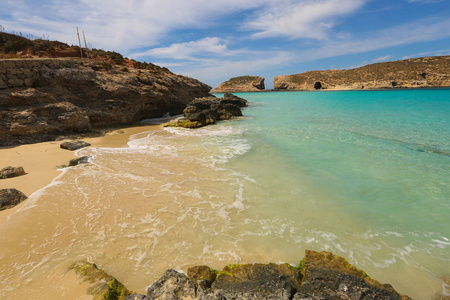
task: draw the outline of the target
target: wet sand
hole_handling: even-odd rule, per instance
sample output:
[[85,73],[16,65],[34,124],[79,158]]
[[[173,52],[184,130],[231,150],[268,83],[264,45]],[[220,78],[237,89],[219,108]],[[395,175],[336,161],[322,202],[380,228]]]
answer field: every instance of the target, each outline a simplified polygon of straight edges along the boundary
[[[72,151],[60,148],[60,144],[64,141],[52,141],[47,142],[10,147],[4,147],[0,148],[0,168],[11,166],[17,167],[22,166],[27,174],[22,176],[0,180],[0,189],[9,188],[15,188],[21,191],[28,196],[50,184],[54,178],[61,174],[62,170],[57,167],[68,164],[71,159],[76,158],[76,151]],[[64,268],[59,268],[50,274],[45,280],[49,286],[58,287],[60,288],[43,289],[37,299],[58,299],[62,295],[66,296],[70,299],[92,299],[92,296],[87,294],[87,289],[91,284],[80,282],[74,272]],[[160,125],[148,125],[112,130],[100,137],[84,138],[82,140],[90,143],[92,148],[99,147],[108,147],[115,148],[126,147],[130,136],[137,133],[160,129]],[[27,200],[12,208],[0,212],[0,226],[6,222],[8,218],[24,206]]]
[[[67,165],[71,159],[76,158],[76,151],[72,151],[60,148],[61,143],[68,140],[62,140],[60,141],[54,141],[10,147],[0,147],[0,169],[9,166],[18,167],[22,165],[27,175],[0,180],[0,189],[9,188],[14,188],[20,190],[27,196],[51,183],[52,180],[62,172],[57,166]],[[86,138],[81,139],[91,144],[91,147],[110,147],[115,148],[126,146],[130,136],[137,133],[146,131],[159,129],[160,125],[149,125],[113,130],[100,137]]]

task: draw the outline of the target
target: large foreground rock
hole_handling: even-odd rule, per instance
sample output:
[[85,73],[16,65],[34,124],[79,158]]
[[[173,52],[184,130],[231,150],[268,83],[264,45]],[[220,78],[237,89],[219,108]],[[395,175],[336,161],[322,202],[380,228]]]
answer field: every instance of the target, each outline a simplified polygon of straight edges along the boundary
[[12,178],[13,177],[21,176],[26,174],[23,168],[24,167],[15,167],[9,166],[0,170],[0,179]]
[[27,196],[21,192],[16,189],[10,188],[8,189],[0,189],[0,211],[3,210],[14,207],[26,199],[27,199]]
[[191,78],[171,73],[169,70],[152,65],[145,68],[138,69],[105,63],[75,59],[18,59],[0,60],[0,146],[37,142],[56,139],[57,137],[94,131],[102,128],[132,124],[146,118],[162,117],[166,114],[179,115],[193,99],[207,96],[211,87]]
[[227,81],[222,83],[217,87],[212,90],[212,93],[241,92],[255,92],[264,90],[265,86],[264,82],[265,78],[257,76],[240,76],[232,78]]
[[258,264],[228,265],[221,272],[205,266],[198,266],[188,269],[187,276],[174,270],[167,270],[161,279],[154,283],[148,290],[146,295],[134,295],[128,299],[196,299],[209,300],[218,299],[222,300],[231,299],[294,299],[298,300],[327,299],[411,299],[407,296],[401,295],[389,285],[380,283],[370,278],[365,272],[354,267],[343,258],[328,252],[316,252],[307,250],[305,257],[296,267],[285,264]]

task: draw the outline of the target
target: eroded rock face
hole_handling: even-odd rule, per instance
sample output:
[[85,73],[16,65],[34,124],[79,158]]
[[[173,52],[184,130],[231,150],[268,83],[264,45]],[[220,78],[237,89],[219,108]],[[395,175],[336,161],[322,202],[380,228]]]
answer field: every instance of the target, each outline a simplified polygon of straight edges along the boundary
[[341,90],[378,89],[407,88],[442,87],[450,87],[450,56],[437,56],[435,57],[428,57],[389,62],[379,63],[368,65],[358,68],[347,70],[338,70],[310,71],[298,74],[278,76],[274,77],[274,89],[283,90],[316,90],[320,89]]
[[253,92],[265,90],[265,86],[264,82],[265,78],[257,76],[241,76],[232,78],[225,82],[224,82],[217,87],[212,90],[212,93],[241,92]]
[[107,127],[130,124],[146,118],[160,117],[166,114],[180,114],[189,102],[195,98],[207,96],[211,87],[194,79],[174,74],[162,69],[137,69],[111,65],[106,68],[99,68],[98,63],[74,59],[15,59],[11,60],[0,60],[0,145],[11,145],[52,140],[62,135],[76,134]]
[[27,196],[21,192],[16,189],[9,188],[7,189],[0,189],[0,211],[3,210],[11,208],[17,205],[23,201],[27,199]]
[[12,178],[13,177],[21,176],[26,174],[23,168],[24,167],[15,167],[10,166],[6,167],[1,170],[0,171],[0,179]]

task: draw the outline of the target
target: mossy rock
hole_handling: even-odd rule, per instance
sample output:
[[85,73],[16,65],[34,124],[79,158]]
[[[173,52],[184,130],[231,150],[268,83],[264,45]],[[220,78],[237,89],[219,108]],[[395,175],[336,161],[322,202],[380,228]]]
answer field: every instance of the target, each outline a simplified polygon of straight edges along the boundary
[[93,295],[93,300],[121,300],[133,293],[126,288],[126,287],[115,278],[103,271],[99,269],[95,264],[83,261],[79,261],[71,265],[69,269],[74,270],[82,282],[87,282],[91,284],[87,291],[89,294]]

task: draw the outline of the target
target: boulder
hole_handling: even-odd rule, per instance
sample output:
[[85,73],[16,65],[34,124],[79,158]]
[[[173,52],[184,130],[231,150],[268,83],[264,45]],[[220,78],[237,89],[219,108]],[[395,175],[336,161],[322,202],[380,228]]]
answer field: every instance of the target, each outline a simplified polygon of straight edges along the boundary
[[300,271],[285,264],[247,264],[243,265],[230,265],[225,267],[211,286],[211,291],[217,295],[219,294],[227,299],[290,299],[300,286],[300,282],[302,277]]
[[26,199],[27,199],[27,196],[21,192],[16,189],[10,188],[6,189],[0,189],[0,211],[3,210],[14,207]]
[[19,176],[24,175],[26,174],[23,168],[24,167],[15,167],[9,166],[7,167],[6,167],[1,170],[0,171],[0,179],[3,179],[15,177]]
[[219,98],[212,96],[194,99],[183,111],[184,117],[175,121],[167,123],[163,126],[169,126],[191,128],[196,128],[212,124],[220,120],[228,120],[235,116],[242,116],[242,112],[240,108],[247,106],[247,101],[244,99],[228,93],[224,98]]
[[247,107],[248,105],[248,101],[231,93],[225,93],[223,97],[224,98],[219,101],[224,104],[229,103],[227,104],[232,104],[236,105],[240,107]]
[[75,166],[79,164],[85,164],[90,162],[90,158],[92,158],[89,156],[84,156],[70,160],[69,165],[70,166]]
[[411,299],[407,296],[400,295],[389,284],[382,284],[368,276],[365,272],[354,267],[343,258],[328,252],[316,252],[306,250],[305,258],[301,262],[297,268],[286,264],[256,264],[228,265],[221,272],[206,266],[196,266],[188,269],[187,276],[173,270],[167,270],[161,279],[153,284],[148,290],[146,298],[138,294],[136,299],[190,299],[213,300],[242,299],[294,299],[298,300],[329,299]]
[[73,151],[81,148],[90,146],[92,145],[88,143],[83,141],[77,140],[73,141],[67,141],[60,144],[60,148],[69,150]]
[[166,299],[177,299],[182,298],[182,299],[190,297],[190,299],[194,299],[196,294],[194,285],[185,274],[180,273],[172,269],[168,269],[161,278],[161,279],[154,283],[148,288],[147,293],[147,297],[149,300]]
[[304,276],[302,284],[297,294],[293,299],[392,299],[409,299],[409,297],[400,295],[388,284],[382,284],[371,278],[363,271],[356,268],[347,262],[344,258],[325,251],[318,253],[318,252],[306,250],[304,259],[301,264]]

